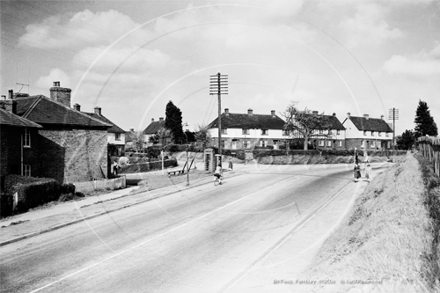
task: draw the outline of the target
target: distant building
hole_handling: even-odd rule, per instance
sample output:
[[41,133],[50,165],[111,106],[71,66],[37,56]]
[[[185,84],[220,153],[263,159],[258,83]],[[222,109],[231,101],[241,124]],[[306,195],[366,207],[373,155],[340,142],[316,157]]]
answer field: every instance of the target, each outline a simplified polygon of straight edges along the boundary
[[351,114],[347,112],[347,117],[342,123],[346,129],[346,137],[345,141],[347,150],[356,148],[366,150],[382,150],[391,148],[392,137],[393,131],[383,118],[383,114],[380,119],[376,118],[370,118],[368,114],[366,114],[362,117],[351,116]]
[[[165,129],[165,121],[163,117],[160,117],[158,121],[154,121],[154,118],[151,119],[151,123],[144,129],[142,133],[144,142],[144,146],[150,146],[153,144],[150,142],[150,138],[157,134],[161,131]],[[166,141],[160,141],[159,143],[163,145],[170,142],[170,139],[166,139]]]
[[[257,146],[262,147],[272,146],[275,149],[279,149],[280,146],[285,144],[289,137],[283,130],[285,123],[281,118],[276,115],[273,109],[270,114],[254,114],[252,109],[249,109],[247,114],[237,113],[230,113],[227,107],[221,115],[221,141],[223,149],[251,149]],[[207,125],[212,140],[211,145],[218,147],[218,120],[217,118]]]
[[[94,113],[82,112],[88,115],[105,123],[112,125],[108,130],[107,140],[109,147],[108,151],[110,156],[123,156],[125,153],[126,135],[126,131],[125,131],[107,118],[103,114],[102,116],[101,108],[97,106],[94,109]],[[80,111],[80,105],[75,103],[74,108],[75,110]]]

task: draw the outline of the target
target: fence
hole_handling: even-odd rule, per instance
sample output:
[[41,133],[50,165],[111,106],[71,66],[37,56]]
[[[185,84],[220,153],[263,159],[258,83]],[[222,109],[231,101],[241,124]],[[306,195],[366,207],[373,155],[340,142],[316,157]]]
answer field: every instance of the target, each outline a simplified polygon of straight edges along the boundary
[[434,169],[435,174],[440,177],[440,138],[436,138],[427,136],[425,137],[421,137],[418,139],[419,145],[419,149],[423,156],[429,160],[432,164]]
[[121,177],[113,179],[93,180],[95,181],[81,182],[73,183],[75,186],[75,191],[78,192],[86,193],[91,192],[95,190],[113,190],[123,188],[127,187],[126,186],[126,178],[125,176],[121,176]]

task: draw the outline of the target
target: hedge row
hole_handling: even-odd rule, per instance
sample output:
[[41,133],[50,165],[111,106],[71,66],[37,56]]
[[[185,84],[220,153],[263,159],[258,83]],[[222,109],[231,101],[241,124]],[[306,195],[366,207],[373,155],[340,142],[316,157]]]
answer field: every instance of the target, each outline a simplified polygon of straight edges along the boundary
[[[257,158],[269,156],[281,156],[288,155],[286,156],[301,155],[307,155],[311,156],[316,155],[329,156],[354,156],[355,152],[352,150],[325,149],[321,150],[274,150],[254,149],[253,154],[254,158]],[[394,155],[405,155],[406,151],[399,150],[395,151],[390,150],[380,151],[367,151],[368,156],[377,157],[388,157]],[[359,157],[363,157],[363,151],[357,151]]]
[[[138,164],[134,164],[121,167],[119,171],[120,174],[135,173],[146,172],[154,170],[160,170],[162,167],[162,162],[160,161],[156,161],[154,162],[150,162]],[[164,160],[164,166],[165,168],[178,166],[177,165],[177,160],[175,159],[167,159],[169,160]]]
[[[72,184],[59,184],[56,180],[48,178],[36,178],[14,175],[10,175],[5,177],[5,190],[0,194],[1,213],[1,217],[5,217],[17,213],[27,212],[30,209],[52,201],[58,200],[63,195],[68,194],[72,195],[75,194],[75,186]],[[17,193],[18,197],[17,205],[14,211],[13,203],[14,193]]]

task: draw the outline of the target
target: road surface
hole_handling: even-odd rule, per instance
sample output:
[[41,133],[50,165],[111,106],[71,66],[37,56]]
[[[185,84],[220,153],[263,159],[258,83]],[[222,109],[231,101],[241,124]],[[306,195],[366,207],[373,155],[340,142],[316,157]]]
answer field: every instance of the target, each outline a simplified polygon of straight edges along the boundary
[[[289,288],[274,285],[277,279],[286,279],[296,271],[290,269],[299,264],[293,257],[300,249],[308,250],[309,243],[316,243],[307,237],[315,233],[321,235],[340,219],[349,202],[347,198],[336,205],[340,208],[337,212],[323,214],[318,226],[307,224],[312,215],[320,215],[319,208],[336,200],[341,192],[349,194],[356,184],[352,182],[352,172],[344,165],[332,168],[304,168],[296,166],[269,166],[257,167],[248,174],[228,178],[226,173],[224,185],[207,184],[137,205],[9,245],[0,248],[1,292],[259,292],[280,292]],[[301,249],[297,245],[307,245]]]

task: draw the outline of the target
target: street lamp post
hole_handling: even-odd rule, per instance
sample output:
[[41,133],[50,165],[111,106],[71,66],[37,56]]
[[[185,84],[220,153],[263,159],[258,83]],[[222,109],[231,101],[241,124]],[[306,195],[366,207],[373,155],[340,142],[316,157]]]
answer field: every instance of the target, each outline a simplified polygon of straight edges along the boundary
[[[186,132],[184,132],[186,139],[186,160],[187,176],[187,184],[185,185],[189,186],[189,173],[188,156],[188,138]],[[188,126],[188,123],[184,123],[186,124],[183,124],[183,126]]]

